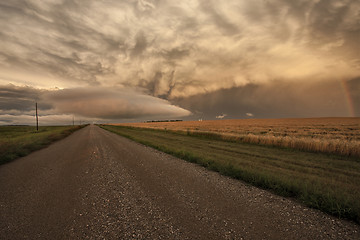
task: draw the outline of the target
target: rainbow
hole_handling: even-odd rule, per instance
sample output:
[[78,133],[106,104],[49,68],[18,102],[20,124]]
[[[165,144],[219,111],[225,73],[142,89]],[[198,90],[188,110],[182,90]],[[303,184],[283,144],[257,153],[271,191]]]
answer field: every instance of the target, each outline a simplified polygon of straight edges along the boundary
[[341,81],[345,96],[348,110],[350,117],[355,117],[355,110],[354,105],[349,88],[348,84],[346,80],[341,80]]

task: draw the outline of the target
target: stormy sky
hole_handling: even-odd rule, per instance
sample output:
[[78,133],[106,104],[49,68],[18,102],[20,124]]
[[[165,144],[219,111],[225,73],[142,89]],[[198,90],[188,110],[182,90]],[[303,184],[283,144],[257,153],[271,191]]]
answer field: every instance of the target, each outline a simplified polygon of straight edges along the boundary
[[0,124],[33,124],[35,101],[39,103],[40,118],[44,124],[66,124],[72,122],[73,115],[77,120],[103,122],[119,122],[161,119],[200,119],[315,117],[351,117],[360,115],[360,1],[356,0],[226,0],[222,1],[208,0],[171,1],[167,0],[104,0],[100,1],[66,0],[14,0],[0,2]]

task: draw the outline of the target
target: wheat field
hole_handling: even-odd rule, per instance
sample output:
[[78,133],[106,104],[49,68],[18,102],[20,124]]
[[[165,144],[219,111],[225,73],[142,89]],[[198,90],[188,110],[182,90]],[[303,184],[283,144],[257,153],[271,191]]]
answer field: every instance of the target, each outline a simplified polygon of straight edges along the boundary
[[208,135],[215,135],[225,140],[233,140],[237,141],[290,148],[306,151],[328,153],[349,156],[360,157],[360,118],[296,118],[292,119],[243,119],[221,120],[194,121],[172,122],[127,123],[113,125],[118,125],[144,128],[148,128],[186,132],[187,134]]

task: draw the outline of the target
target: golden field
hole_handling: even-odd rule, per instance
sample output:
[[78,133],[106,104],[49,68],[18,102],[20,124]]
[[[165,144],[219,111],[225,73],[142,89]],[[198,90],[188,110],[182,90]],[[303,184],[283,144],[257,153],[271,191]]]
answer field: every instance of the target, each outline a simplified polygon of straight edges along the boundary
[[187,132],[188,134],[215,135],[225,140],[233,140],[251,143],[284,147],[308,151],[328,153],[350,156],[360,157],[360,118],[306,118],[302,119],[244,119],[222,120],[193,121],[175,122],[128,123],[113,125],[118,125],[145,128]]

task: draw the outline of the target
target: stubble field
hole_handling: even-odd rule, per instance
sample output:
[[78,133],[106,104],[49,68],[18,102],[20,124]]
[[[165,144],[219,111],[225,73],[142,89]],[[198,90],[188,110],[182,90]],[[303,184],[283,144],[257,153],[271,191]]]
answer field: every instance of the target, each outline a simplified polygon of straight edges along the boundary
[[229,140],[266,145],[276,146],[301,150],[305,151],[327,153],[347,156],[360,157],[360,118],[307,118],[303,119],[248,119],[226,120],[193,121],[175,122],[125,123],[116,125],[167,130],[174,131],[181,131],[191,135],[208,135],[225,140]]

